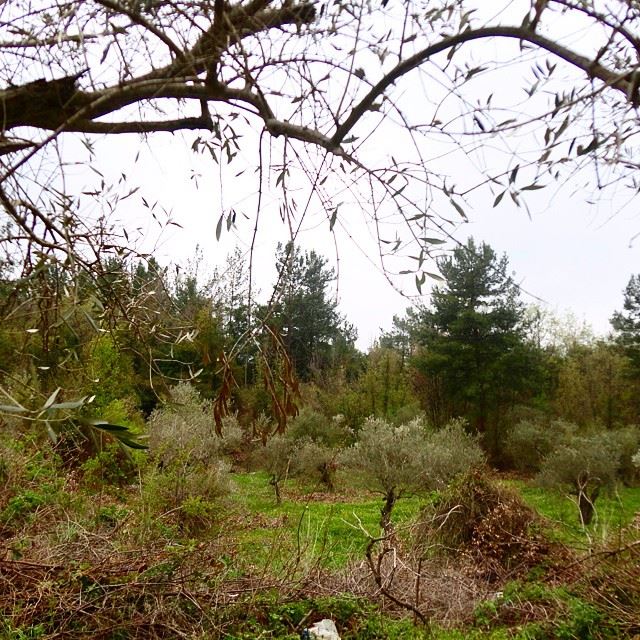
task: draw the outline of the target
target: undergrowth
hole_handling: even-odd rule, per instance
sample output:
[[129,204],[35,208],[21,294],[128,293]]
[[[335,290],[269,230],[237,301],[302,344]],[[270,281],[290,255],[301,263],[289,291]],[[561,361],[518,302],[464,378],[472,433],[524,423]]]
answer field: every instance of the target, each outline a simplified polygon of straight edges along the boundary
[[[392,532],[380,532],[381,497],[345,483],[333,493],[316,483],[285,480],[281,504],[277,504],[266,472],[228,474],[219,466],[214,479],[197,476],[198,467],[186,467],[183,474],[163,469],[143,456],[131,458],[132,467],[123,477],[111,471],[119,455],[115,447],[73,469],[35,438],[12,439],[0,437],[0,638],[20,640],[53,637],[125,640],[136,638],[298,638],[303,628],[326,616],[336,621],[342,639],[531,640],[556,639],[606,640],[639,634],[640,591],[638,529],[629,517],[640,499],[639,490],[623,489],[610,502],[601,498],[599,523],[582,533],[578,546],[550,562],[550,548],[566,535],[550,509],[563,506],[559,496],[518,484],[508,491],[479,476],[472,493],[462,480],[440,495],[402,498],[394,508]],[[453,515],[433,533],[414,525],[425,504]],[[367,547],[379,562],[381,587],[364,559]],[[414,603],[428,624],[418,624],[406,603]],[[473,517],[457,518],[473,495]],[[612,508],[607,532],[602,526],[609,503]],[[416,575],[420,575],[420,593],[416,596]],[[588,556],[580,549],[589,544]]]

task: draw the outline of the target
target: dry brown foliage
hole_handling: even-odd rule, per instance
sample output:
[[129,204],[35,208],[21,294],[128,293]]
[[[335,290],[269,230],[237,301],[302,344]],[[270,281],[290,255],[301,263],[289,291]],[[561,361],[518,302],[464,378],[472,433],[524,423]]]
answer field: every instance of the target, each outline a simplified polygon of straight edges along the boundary
[[174,550],[165,545],[144,547],[118,551],[104,538],[100,549],[98,536],[89,536],[80,543],[40,550],[42,558],[33,552],[28,561],[0,557],[0,616],[6,628],[22,629],[46,622],[47,638],[84,639],[118,638],[139,639],[224,637],[226,627],[247,614],[256,599],[275,590],[285,598],[298,590],[300,585],[287,571],[279,577],[259,572],[239,578],[233,577],[221,559],[234,552],[223,540],[199,543],[195,549],[179,545]]
[[545,537],[543,520],[528,506],[516,492],[491,481],[479,472],[468,475],[448,488],[437,502],[423,510],[420,524],[417,529],[417,545],[427,551],[434,548],[464,552],[473,557],[478,573],[494,580],[517,577],[543,561],[549,563],[554,556],[563,557],[568,552],[558,545],[554,545]]
[[339,574],[325,575],[318,587],[323,594],[330,595],[349,593],[375,603],[386,614],[400,616],[410,615],[418,622],[425,621],[445,627],[453,627],[469,622],[477,605],[495,594],[496,586],[485,577],[477,573],[474,559],[469,554],[441,555],[425,559],[414,547],[403,542],[403,534],[395,535],[378,540],[370,549],[370,557],[353,563]]

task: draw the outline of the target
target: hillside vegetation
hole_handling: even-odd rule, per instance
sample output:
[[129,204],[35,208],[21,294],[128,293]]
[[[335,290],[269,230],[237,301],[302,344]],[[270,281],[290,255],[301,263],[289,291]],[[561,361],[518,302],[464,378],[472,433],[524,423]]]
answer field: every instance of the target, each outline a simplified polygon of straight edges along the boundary
[[170,277],[156,262],[106,265],[102,281],[88,282],[47,268],[27,284],[5,277],[1,327],[0,540],[0,638],[297,638],[303,629],[325,616],[335,620],[342,638],[628,638],[640,633],[640,521],[638,390],[632,278],[611,339],[604,340],[522,305],[506,259],[471,241],[440,263],[443,279],[429,305],[412,309],[365,355],[354,348],[355,332],[329,295],[333,274],[321,255],[281,246],[278,259],[290,265],[271,304],[247,308],[246,269],[239,254],[231,258],[227,270],[203,284],[194,276]]

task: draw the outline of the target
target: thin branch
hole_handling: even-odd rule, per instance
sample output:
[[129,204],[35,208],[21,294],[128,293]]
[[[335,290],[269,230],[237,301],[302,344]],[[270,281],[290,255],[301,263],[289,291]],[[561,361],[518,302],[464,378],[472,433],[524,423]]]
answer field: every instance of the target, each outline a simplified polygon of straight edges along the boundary
[[389,87],[406,74],[420,66],[434,55],[468,42],[480,39],[497,37],[510,38],[528,42],[546,50],[585,72],[591,78],[596,78],[627,95],[629,91],[629,72],[617,73],[596,62],[569,49],[560,44],[525,27],[517,26],[498,26],[466,31],[444,39],[426,48],[400,63],[380,80],[354,108],[344,122],[338,126],[331,139],[334,145],[339,146],[345,138],[366,112],[372,108],[375,102]]
[[166,34],[151,23],[138,11],[134,11],[121,4],[107,0],[98,0],[99,4],[112,11],[126,15],[132,22],[144,28],[165,44],[178,60],[185,61],[185,54]]

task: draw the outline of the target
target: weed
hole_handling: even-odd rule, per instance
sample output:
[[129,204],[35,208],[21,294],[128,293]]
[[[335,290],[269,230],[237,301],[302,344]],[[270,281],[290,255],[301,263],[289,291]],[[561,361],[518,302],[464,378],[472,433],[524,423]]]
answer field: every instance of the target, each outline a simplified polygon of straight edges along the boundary
[[38,508],[49,502],[50,496],[43,492],[38,492],[29,488],[9,500],[7,505],[0,514],[0,523],[6,525],[14,525],[24,520],[31,514],[37,511]]
[[130,483],[136,472],[136,467],[134,459],[129,453],[124,450],[123,446],[116,442],[111,442],[102,450],[85,461],[80,468],[83,474],[83,479],[90,488],[98,489],[106,485],[122,486],[125,484]]

